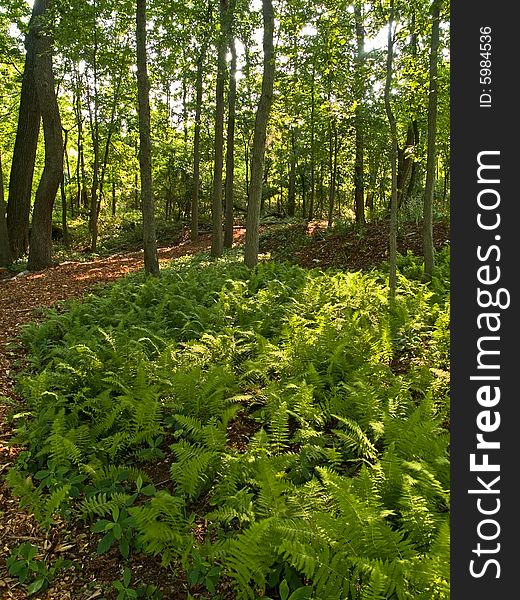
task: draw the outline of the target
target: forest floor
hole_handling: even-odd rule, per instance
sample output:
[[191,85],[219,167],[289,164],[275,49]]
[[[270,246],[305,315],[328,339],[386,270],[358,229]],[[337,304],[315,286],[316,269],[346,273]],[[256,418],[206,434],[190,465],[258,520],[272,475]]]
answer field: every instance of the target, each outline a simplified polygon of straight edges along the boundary
[[[23,324],[44,319],[44,309],[69,298],[79,298],[97,286],[108,283],[142,268],[142,250],[84,262],[67,261],[44,271],[7,278],[5,273],[0,275],[0,600],[27,598],[26,588],[8,574],[4,561],[13,549],[23,542],[30,542],[42,549],[36,560],[53,561],[60,557],[74,561],[76,568],[56,577],[47,591],[31,596],[37,600],[92,600],[104,597],[103,587],[122,577],[118,552],[98,556],[88,528],[75,527],[55,527],[48,533],[41,531],[33,517],[20,509],[2,478],[22,449],[9,443],[12,433],[12,421],[8,416],[17,410],[23,410],[23,404],[15,389],[16,374],[24,367],[24,351],[16,340]],[[314,222],[308,225],[276,225],[264,227],[260,250],[276,259],[290,259],[305,267],[333,267],[356,271],[372,269],[388,258],[388,225],[384,222],[367,224],[363,230],[351,228],[342,233],[325,234],[325,223]],[[158,561],[141,554],[132,561],[132,571],[136,576],[169,591],[165,598],[173,600],[187,597],[187,583],[158,566]],[[203,234],[195,244],[186,239],[177,245],[160,248],[159,259],[162,264],[185,255],[210,250],[211,234]],[[398,251],[404,254],[409,250],[418,255],[422,254],[422,233],[420,225],[409,223],[402,227],[398,240]],[[449,239],[449,224],[436,223],[434,231],[434,245],[440,249]],[[242,228],[235,228],[234,245],[240,245],[246,231]]]

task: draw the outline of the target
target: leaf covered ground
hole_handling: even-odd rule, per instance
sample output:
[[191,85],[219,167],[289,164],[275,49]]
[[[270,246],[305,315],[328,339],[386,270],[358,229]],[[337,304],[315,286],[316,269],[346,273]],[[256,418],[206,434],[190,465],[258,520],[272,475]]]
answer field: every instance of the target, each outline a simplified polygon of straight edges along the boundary
[[[158,585],[171,598],[210,597],[254,597],[257,593],[277,598],[320,597],[320,589],[345,593],[346,575],[330,576],[336,559],[345,562],[344,529],[353,520],[374,523],[369,532],[361,526],[347,544],[358,544],[359,563],[349,562],[349,576],[360,597],[367,598],[399,588],[404,597],[415,597],[422,584],[429,598],[444,598],[442,557],[446,551],[447,487],[448,357],[446,251],[443,272],[429,290],[419,283],[420,269],[413,257],[403,258],[398,312],[389,319],[383,272],[323,274],[268,262],[251,276],[233,255],[217,263],[203,259],[175,261],[158,283],[134,276],[81,303],[48,314],[44,324],[24,331],[29,357],[8,346],[3,358],[10,371],[18,366],[13,361],[28,363],[33,374],[22,381],[23,395],[35,419],[24,417],[2,422],[2,476],[17,457],[20,467],[10,481],[40,521],[21,511],[5,483],[0,494],[0,547],[7,556],[24,541],[38,548],[32,563],[55,564],[58,557],[78,563],[60,571],[37,598],[116,598],[115,580],[136,590],[145,583]],[[3,341],[17,333],[17,326],[35,317],[27,308],[49,305],[68,296],[81,296],[92,285],[140,268],[138,255],[55,269],[0,284],[0,298],[7,301],[2,324]],[[1,591],[8,598],[25,598],[27,590],[0,565]],[[295,242],[295,253],[323,249],[323,238]],[[203,249],[207,239],[194,246],[171,249],[172,257]],[[19,447],[7,445],[13,425],[19,429]],[[2,389],[16,402],[7,372]],[[392,574],[376,564],[379,559],[394,564]],[[161,568],[154,554],[161,555],[170,568]],[[273,233],[270,253],[280,250]],[[130,571],[122,573],[126,554]]]

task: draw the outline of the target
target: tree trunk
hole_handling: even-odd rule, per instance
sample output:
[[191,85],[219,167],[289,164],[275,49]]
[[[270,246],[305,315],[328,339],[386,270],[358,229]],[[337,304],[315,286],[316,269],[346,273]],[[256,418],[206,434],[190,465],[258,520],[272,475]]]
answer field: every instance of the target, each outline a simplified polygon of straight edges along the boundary
[[116,178],[115,173],[113,168],[112,167],[111,174],[111,196],[112,194],[111,202],[111,209],[112,217],[116,217]]
[[200,188],[200,154],[201,120],[203,93],[204,62],[208,44],[204,43],[201,49],[197,62],[196,91],[195,125],[194,130],[193,161],[193,182],[191,204],[191,240],[195,242],[198,238],[198,211]]
[[388,23],[388,44],[386,70],[386,79],[384,95],[385,106],[386,112],[390,127],[391,141],[391,150],[390,154],[391,170],[391,181],[390,222],[389,247],[389,262],[390,270],[389,277],[390,299],[393,304],[395,296],[397,277],[397,167],[398,145],[396,120],[392,110],[390,99],[390,92],[392,83],[394,44],[393,36],[394,12],[394,0],[390,0],[390,11]]
[[41,115],[35,81],[36,39],[41,29],[41,17],[45,12],[49,0],[35,0],[29,25],[29,31],[25,40],[26,56],[21,91],[17,129],[10,174],[7,213],[7,224],[12,258],[15,260],[23,255],[27,248],[29,219],[33,178]]
[[290,158],[289,171],[289,183],[288,188],[287,213],[289,217],[294,217],[296,209],[296,142],[295,140],[296,134],[293,126],[290,133],[290,143],[289,154]]
[[337,132],[337,126],[334,120],[333,124],[329,126],[329,196],[328,219],[328,227],[332,227],[333,219],[335,198],[336,186],[337,164],[338,145]]
[[[99,181],[100,147],[99,124],[98,80],[97,54],[98,50],[98,37],[97,14],[94,17],[94,37],[93,60],[93,83],[94,87],[92,99],[90,93],[90,86],[87,85],[87,94],[90,124],[93,149],[93,176],[91,189],[89,222],[89,229],[91,237],[91,251],[96,252],[97,248],[98,226],[98,203]],[[97,2],[94,0],[94,9],[97,10]]]
[[4,194],[4,186],[1,153],[0,154],[0,267],[4,267],[11,263],[11,254],[7,229],[6,208]]
[[316,186],[315,177],[315,99],[315,66],[313,63],[311,86],[311,136],[310,159],[310,176],[311,180],[310,185],[310,195],[308,215],[308,220],[311,221],[314,217],[314,210]]
[[231,35],[229,46],[231,53],[231,60],[229,82],[228,109],[227,140],[226,163],[225,202],[225,223],[224,246],[231,249],[233,241],[233,213],[234,191],[234,157],[235,135],[236,105],[236,84],[237,56],[235,40]]
[[[53,206],[60,183],[63,178],[63,147],[62,128],[58,104],[56,98],[52,59],[52,40],[48,33],[40,32],[35,41],[35,50],[34,77],[43,125],[45,153],[44,169],[36,192],[33,212],[30,245],[27,270],[35,271],[44,269],[52,265],[52,216]],[[50,0],[42,0],[44,13],[48,12]]]
[[248,208],[246,220],[245,263],[248,267],[254,267],[258,261],[260,208],[262,192],[263,171],[267,125],[272,103],[275,71],[274,39],[274,12],[272,0],[262,0],[263,22],[263,50],[264,54],[263,65],[262,89],[256,114],[252,158],[250,192],[248,200]]
[[364,149],[363,126],[364,71],[364,32],[361,1],[357,0],[354,7],[355,25],[356,30],[357,52],[355,66],[355,90],[356,98],[355,121],[355,155],[354,178],[355,215],[357,223],[363,225],[365,222],[364,199]]
[[439,37],[439,27],[441,0],[432,0],[432,25],[429,72],[428,130],[427,143],[426,182],[424,198],[423,219],[424,274],[427,279],[431,279],[434,267],[433,224],[433,203],[435,180],[436,152],[436,126],[438,86],[437,82]]
[[[67,219],[67,200],[65,186],[65,169],[62,174],[60,185],[62,208],[62,219],[63,241],[65,247],[69,249],[70,242]],[[68,168],[68,154],[67,150],[68,134],[68,130],[64,130],[63,154]]]
[[136,21],[137,63],[138,105],[140,147],[139,148],[140,177],[141,181],[141,198],[143,221],[144,268],[146,273],[155,276],[159,275],[159,266],[157,250],[153,194],[152,193],[152,160],[151,147],[149,91],[150,87],[147,68],[146,27],[146,0],[137,0]]
[[222,184],[224,136],[224,96],[227,46],[228,0],[220,0],[220,34],[218,43],[217,62],[216,99],[214,141],[214,167],[212,197],[212,233],[211,256],[216,257],[221,256],[223,247],[222,216]]

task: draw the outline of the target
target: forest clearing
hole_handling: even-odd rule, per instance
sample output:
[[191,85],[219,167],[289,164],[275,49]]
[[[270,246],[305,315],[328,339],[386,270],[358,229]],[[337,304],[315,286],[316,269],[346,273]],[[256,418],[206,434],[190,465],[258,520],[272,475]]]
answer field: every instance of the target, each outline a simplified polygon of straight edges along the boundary
[[153,0],[9,0],[0,5],[0,386],[0,597],[15,599],[125,600],[137,598],[239,600],[448,600],[450,593],[450,304],[449,5],[441,0],[350,2],[210,0],[164,3]]

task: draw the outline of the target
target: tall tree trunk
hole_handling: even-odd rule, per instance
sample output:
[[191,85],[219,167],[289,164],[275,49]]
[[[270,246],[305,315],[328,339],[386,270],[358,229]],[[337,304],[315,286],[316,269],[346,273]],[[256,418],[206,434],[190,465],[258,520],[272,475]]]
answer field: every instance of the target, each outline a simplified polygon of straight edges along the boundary
[[4,185],[2,164],[1,153],[0,154],[0,267],[7,266],[11,261],[11,254],[7,229],[6,208],[4,194]]
[[436,154],[436,129],[437,107],[438,85],[437,81],[439,38],[439,27],[441,0],[433,0],[431,9],[432,19],[432,24],[429,71],[428,129],[427,144],[426,181],[423,212],[423,241],[424,263],[424,274],[427,279],[431,278],[434,267],[433,222],[433,204],[435,180]]
[[144,269],[146,273],[155,276],[159,275],[159,265],[157,252],[154,207],[154,201],[152,191],[152,158],[151,147],[149,91],[150,87],[147,68],[146,5],[146,0],[137,0],[136,21],[137,65],[139,134],[140,143],[139,154],[143,224]]
[[296,209],[296,142],[295,140],[296,134],[293,126],[290,132],[290,143],[289,154],[290,158],[289,171],[289,183],[288,188],[287,213],[289,217],[294,217]]
[[[67,215],[67,199],[65,185],[65,168],[62,174],[60,185],[62,208],[62,219],[63,241],[65,247],[68,248],[70,244],[69,232],[68,228]],[[68,153],[67,149],[68,137],[68,130],[64,129],[63,153],[68,171]]]
[[226,62],[228,17],[228,0],[220,0],[220,34],[218,43],[217,60],[216,98],[214,140],[214,166],[212,196],[212,233],[211,256],[216,257],[222,255],[223,243],[222,220],[222,189],[224,134],[224,97]]
[[263,63],[263,70],[262,89],[255,120],[251,174],[250,192],[248,200],[248,208],[246,220],[246,234],[244,260],[247,266],[252,268],[258,263],[260,206],[262,194],[262,185],[267,125],[272,104],[275,70],[274,39],[274,12],[272,0],[262,0],[263,22],[263,50],[264,54]]
[[112,136],[116,128],[117,109],[118,109],[122,84],[123,76],[127,66],[127,44],[122,48],[121,57],[120,70],[119,72],[116,87],[112,101],[111,114],[108,126],[107,136],[105,142],[103,157],[99,180],[99,189],[97,207],[96,206],[97,213],[96,220],[99,215],[100,207],[103,196],[104,185],[109,156]]
[[225,204],[225,223],[224,246],[231,249],[233,241],[233,214],[234,192],[234,157],[235,135],[236,105],[236,86],[237,54],[235,40],[231,35],[229,46],[231,54],[231,60],[229,82],[228,109],[227,138],[226,161]]
[[389,262],[390,270],[389,277],[390,299],[392,303],[395,297],[397,277],[397,168],[398,146],[397,129],[396,120],[392,110],[390,98],[390,94],[393,72],[393,65],[394,43],[393,35],[394,15],[394,0],[390,0],[390,11],[388,23],[388,43],[386,69],[386,79],[384,95],[385,108],[390,127],[391,141],[391,150],[390,154],[391,170],[391,181],[390,222],[389,247]]
[[[28,270],[33,271],[41,270],[52,265],[52,216],[53,206],[60,183],[63,177],[63,147],[62,128],[58,104],[56,98],[52,59],[52,40],[48,32],[41,31],[35,41],[35,50],[34,77],[43,125],[45,153],[44,169],[36,192],[33,212],[30,245],[28,261]],[[44,14],[48,14],[50,0],[42,0]]]
[[313,63],[311,86],[311,136],[310,159],[310,175],[311,179],[310,186],[310,195],[308,215],[308,220],[311,221],[314,217],[315,194],[316,190],[315,163],[315,88],[315,66]]
[[195,125],[194,130],[193,155],[193,182],[191,202],[191,240],[195,242],[198,238],[198,211],[200,188],[200,148],[201,126],[201,120],[203,93],[203,86],[204,64],[207,48],[207,42],[203,43],[197,62],[196,91]]
[[7,213],[7,223],[11,253],[14,261],[25,253],[28,240],[28,231],[33,178],[41,115],[35,81],[36,40],[42,28],[41,19],[48,5],[48,0],[35,0],[29,25],[29,30],[25,40],[26,55],[21,92],[16,136],[10,174]]
[[[93,176],[91,188],[89,224],[89,229],[91,237],[91,252],[97,251],[98,223],[98,203],[99,181],[100,150],[99,125],[98,75],[97,57],[98,49],[98,35],[97,14],[95,14],[94,31],[93,66],[94,89],[92,98],[90,92],[90,86],[87,85],[87,93],[90,124],[93,148]],[[94,9],[97,10],[97,2],[94,0]]]
[[357,51],[355,67],[355,90],[356,98],[355,121],[355,164],[354,168],[355,204],[355,210],[356,222],[361,225],[365,223],[364,198],[364,149],[363,126],[363,110],[364,88],[364,32],[361,0],[356,0],[354,7],[355,24],[357,45]]
[[330,142],[329,172],[330,171],[329,199],[328,216],[328,227],[331,227],[333,223],[334,208],[336,193],[337,166],[338,150],[338,142],[337,125],[334,119],[331,135]]

